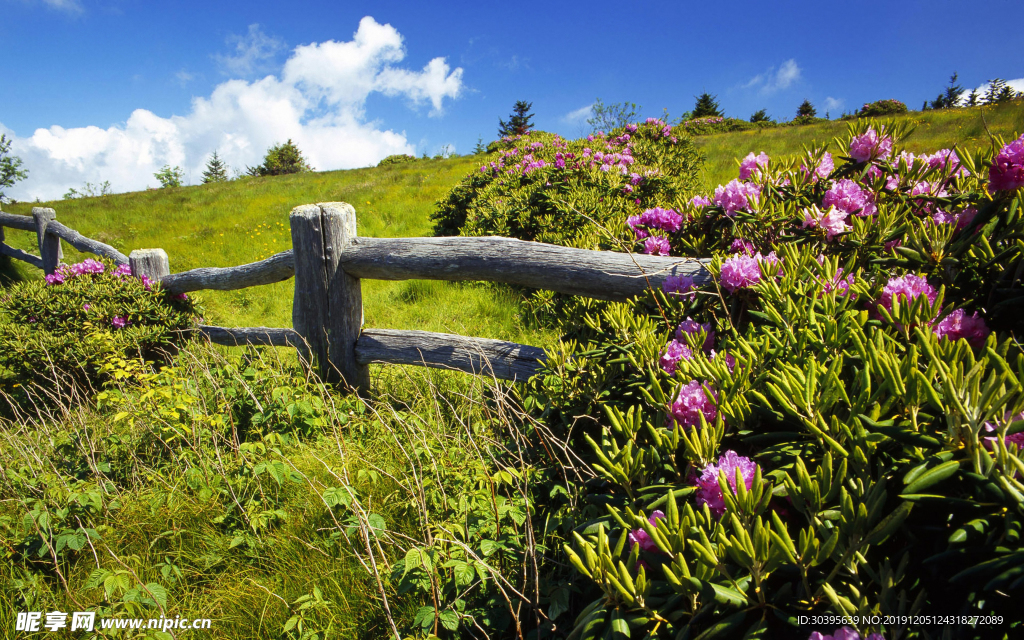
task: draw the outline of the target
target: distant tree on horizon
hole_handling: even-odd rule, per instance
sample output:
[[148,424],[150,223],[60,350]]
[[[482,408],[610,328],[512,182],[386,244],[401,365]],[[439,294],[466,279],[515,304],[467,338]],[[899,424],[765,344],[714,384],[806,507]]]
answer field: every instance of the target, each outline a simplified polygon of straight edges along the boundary
[[207,164],[205,170],[202,175],[202,183],[205,184],[217,182],[224,182],[228,180],[228,166],[219,156],[217,151],[215,150]]
[[592,116],[585,121],[591,126],[592,131],[610,131],[634,122],[638,119],[641,106],[630,102],[604,104],[599,97],[591,107]]
[[19,157],[10,155],[10,147],[12,140],[8,138],[5,134],[0,134],[0,204],[6,199],[3,189],[12,186],[17,182],[26,178],[28,174],[27,170],[21,168],[23,162]]
[[269,148],[261,165],[254,167],[247,167],[246,174],[257,177],[282,175],[313,171],[297,145],[289,138],[286,143],[275,145]]
[[498,135],[500,139],[509,136],[523,135],[532,129],[532,125],[531,120],[533,115],[530,111],[533,103],[520,100],[515,103],[512,113],[507,123],[505,120],[499,119],[499,124]]
[[799,106],[797,110],[797,118],[806,117],[816,117],[816,109],[811,102],[806,98]]
[[766,122],[770,121],[770,117],[767,115],[766,110],[762,108],[755,112],[751,115],[749,120],[751,123]]
[[161,170],[154,174],[154,175],[160,183],[162,188],[180,187],[184,178],[184,172],[180,166],[176,166],[172,167],[168,165],[164,165]]
[[694,108],[690,115],[690,119],[706,117],[724,117],[724,113],[721,109],[716,96],[705,91],[699,96],[695,96],[696,100]]
[[931,109],[946,109],[959,107],[959,101],[961,96],[965,91],[961,85],[956,84],[959,75],[954,71],[950,78],[948,85],[929,105]]

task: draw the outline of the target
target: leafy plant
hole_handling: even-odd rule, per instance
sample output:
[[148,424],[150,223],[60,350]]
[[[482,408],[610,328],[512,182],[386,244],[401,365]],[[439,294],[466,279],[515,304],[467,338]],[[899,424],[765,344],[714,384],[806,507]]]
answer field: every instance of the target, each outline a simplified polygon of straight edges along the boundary
[[184,178],[184,173],[180,166],[172,167],[168,165],[164,165],[154,176],[160,183],[162,188],[167,188],[180,187]]
[[269,148],[262,164],[256,167],[247,167],[247,175],[258,177],[284,175],[312,171],[311,167],[303,156],[301,150],[289,138],[286,143],[277,144]]
[[386,157],[379,162],[377,166],[381,167],[410,162],[415,161],[417,157],[407,154],[394,154]]
[[0,134],[0,203],[6,199],[2,189],[12,186],[17,182],[26,178],[28,174],[27,170],[22,168],[22,160],[16,156],[10,155],[10,148],[12,141],[4,134]]
[[604,104],[598,97],[591,107],[591,116],[586,121],[591,128],[592,133],[622,128],[629,124],[637,122],[641,107],[635,103],[628,102]]

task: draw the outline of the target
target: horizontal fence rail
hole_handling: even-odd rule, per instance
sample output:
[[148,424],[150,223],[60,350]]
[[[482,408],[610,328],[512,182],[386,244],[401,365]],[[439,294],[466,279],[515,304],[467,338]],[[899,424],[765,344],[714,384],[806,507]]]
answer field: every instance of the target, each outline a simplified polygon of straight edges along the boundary
[[[257,262],[228,268],[203,267],[171,275],[167,254],[159,249],[139,249],[126,256],[107,244],[86,237],[56,221],[53,209],[33,208],[31,217],[0,212],[0,254],[21,260],[52,274],[61,259],[61,239],[77,249],[130,265],[133,275],[150,277],[175,294],[203,290],[233,290],[279,282],[296,276],[292,328],[248,327],[233,328],[200,324],[196,331],[217,345],[258,345],[297,348],[304,363],[316,365],[322,377],[363,391],[368,385],[367,365],[375,363],[415,365],[456,370],[508,380],[525,380],[538,372],[546,359],[543,349],[513,342],[422,331],[362,328],[361,279],[406,280],[489,281],[620,302],[661,286],[669,276],[689,276],[697,287],[712,282],[704,260],[579,249],[499,237],[379,238],[357,237],[355,210],[344,202],[297,206],[290,215],[293,248]],[[40,256],[4,244],[4,227],[37,233]]]

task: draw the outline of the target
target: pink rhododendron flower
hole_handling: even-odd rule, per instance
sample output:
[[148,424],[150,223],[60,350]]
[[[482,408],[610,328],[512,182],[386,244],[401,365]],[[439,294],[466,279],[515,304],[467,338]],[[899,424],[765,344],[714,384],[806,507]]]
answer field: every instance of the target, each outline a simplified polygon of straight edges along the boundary
[[675,373],[680,360],[688,360],[692,358],[692,351],[686,343],[674,339],[666,345],[666,349],[661,354],[659,358],[659,364],[664,371],[671,375]]
[[644,239],[650,236],[650,233],[642,227],[641,216],[637,215],[632,215],[627,217],[627,225],[631,227],[634,232],[636,239],[639,240]]
[[992,192],[1016,189],[1024,185],[1024,134],[1021,137],[1003,147],[993,160],[990,168],[988,190]]
[[673,233],[679,231],[683,221],[683,217],[674,210],[656,207],[647,210],[642,213],[639,218],[639,223],[645,226],[666,231]]
[[667,238],[660,236],[652,236],[645,241],[644,248],[644,253],[651,255],[659,255],[668,256],[670,253],[670,244]]
[[45,276],[45,280],[48,285],[52,285],[63,284],[65,281],[65,275],[59,270]]
[[850,145],[850,156],[855,160],[859,162],[866,162],[876,159],[885,159],[890,155],[892,148],[892,139],[887,136],[880,136],[873,128],[869,128],[865,133],[852,139]]
[[982,318],[975,312],[968,317],[962,309],[956,309],[937,324],[934,329],[936,335],[943,339],[954,341],[965,338],[971,346],[976,348],[982,346],[990,331]]
[[954,150],[947,149],[941,149],[930,155],[923,156],[922,159],[926,159],[930,168],[935,168],[940,167],[952,177],[960,177],[968,175],[967,169],[961,165],[959,158]]
[[118,316],[115,316],[111,321],[112,326],[118,329],[124,328],[129,323],[127,318]]
[[[671,417],[676,423],[685,428],[700,426],[700,416],[703,415],[706,421],[710,423],[716,418],[717,414],[716,404],[718,396],[717,391],[709,388],[706,383],[702,383],[695,380],[689,382],[681,387],[671,407]],[[707,393],[712,394],[709,400]]]
[[803,228],[809,228],[821,227],[826,233],[826,238],[829,242],[837,235],[853,229],[846,223],[849,213],[839,209],[834,206],[829,207],[827,211],[822,211],[816,206],[812,205],[812,207],[804,211],[804,215]]
[[686,336],[699,334],[701,331],[705,332],[706,338],[701,348],[706,352],[710,352],[713,346],[715,333],[711,327],[711,323],[698,323],[688,316],[677,328],[675,334],[676,340],[684,343],[688,343]]
[[742,238],[735,238],[730,245],[730,252],[737,253],[741,252],[749,255],[753,255],[757,252],[755,246],[747,240]]
[[[815,167],[811,176],[812,181],[816,182],[820,179],[825,179],[831,174],[834,169],[834,161],[831,153],[825,152]],[[806,174],[810,172],[806,160],[800,167],[801,171]]]
[[92,306],[87,303],[82,305],[84,306],[82,307],[84,311],[89,311],[91,307]]
[[740,210],[749,211],[751,207],[751,200],[756,207],[760,194],[760,187],[755,184],[741,182],[737,180],[733,180],[724,187],[720,185],[716,188],[713,198],[714,204],[725,209],[726,215],[731,215]]
[[[641,528],[631,530],[628,536],[628,540],[632,546],[639,545],[643,551],[652,552],[658,552],[659,550],[655,542],[651,539],[649,534]],[[657,527],[658,520],[665,518],[665,514],[660,510],[656,510],[649,516],[648,521],[652,527]]]
[[721,268],[721,283],[731,294],[742,288],[749,288],[761,281],[762,275],[761,264],[762,262],[772,265],[780,264],[780,261],[773,251],[764,256],[759,252],[752,256],[741,254],[735,254],[724,261]]
[[[1007,447],[1012,444],[1015,445],[1020,449],[1024,449],[1024,431],[1004,436],[1004,443]],[[1015,422],[1024,420],[1024,411],[1013,416],[1008,412],[1004,414],[1003,423],[1008,425]],[[987,436],[983,438],[983,445],[990,450],[994,449],[997,436]],[[999,425],[993,422],[984,422],[984,431],[988,433],[993,433],[997,431]]]
[[[861,635],[852,627],[846,626],[837,629],[830,635],[823,635],[816,631],[811,633],[808,640],[861,640]],[[873,633],[863,640],[885,640],[881,634]]]
[[736,470],[739,470],[746,489],[750,490],[758,466],[751,459],[739,455],[734,451],[728,450],[719,459],[718,464],[711,463],[702,470],[697,482],[696,502],[699,507],[707,504],[713,515],[720,516],[725,510],[725,504],[719,480],[719,472],[724,471],[728,484],[734,493],[737,487]]
[[662,290],[667,294],[677,297],[681,297],[687,294],[695,295],[692,293],[695,288],[693,278],[688,276],[670,276],[666,277],[662,285]]
[[747,155],[740,164],[739,175],[739,180],[747,180],[753,175],[760,175],[761,169],[766,168],[770,159],[763,151],[756,156],[752,151]]
[[862,216],[872,216],[878,211],[873,202],[873,194],[865,190],[853,180],[843,179],[836,182],[826,193],[822,201],[822,208],[834,207],[848,213],[856,213]]
[[690,202],[691,205],[698,207],[710,206],[714,203],[707,197],[698,195],[693,197]]
[[119,264],[115,271],[114,270],[113,275],[120,277],[124,277],[132,275],[131,270],[130,264]]
[[930,303],[934,303],[937,293],[924,277],[913,275],[906,275],[898,278],[891,278],[887,283],[880,298],[875,304],[884,308],[891,313],[894,301],[898,300],[902,306],[906,306],[921,295],[925,295]]

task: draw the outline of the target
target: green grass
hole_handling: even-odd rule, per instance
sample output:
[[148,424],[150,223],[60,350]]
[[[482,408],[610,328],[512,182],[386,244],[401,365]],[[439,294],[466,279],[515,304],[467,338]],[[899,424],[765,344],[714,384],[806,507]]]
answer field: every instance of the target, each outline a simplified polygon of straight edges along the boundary
[[[432,235],[430,216],[435,202],[480,162],[479,158],[461,157],[444,160],[424,160],[387,167],[290,175],[43,203],[20,203],[4,208],[11,213],[29,214],[33,206],[53,207],[60,221],[89,237],[108,243],[126,254],[137,248],[162,248],[169,254],[172,273],[199,267],[227,267],[259,260],[292,247],[287,215],[295,205],[342,200],[356,207],[359,235],[371,237],[408,237]],[[427,330],[511,340],[544,346],[553,338],[546,331],[524,327],[519,319],[517,295],[502,288],[484,285],[423,281],[388,282],[362,281],[366,327]],[[294,279],[276,284],[228,292],[207,291],[201,294],[207,322],[228,326],[291,326]],[[34,234],[7,229],[7,244],[36,253]],[[18,278],[39,278],[42,272],[16,260],[6,270]],[[70,262],[85,258],[64,242],[65,260]]]
[[[997,136],[1001,135],[1009,141],[1010,136],[1024,132],[1024,103],[1018,101],[990,107],[980,107],[937,111],[911,112],[901,118],[912,122],[917,126],[904,143],[909,152],[919,153],[957,146],[971,150],[990,147],[988,131]],[[804,147],[817,143],[831,142],[834,137],[846,134],[848,122],[833,121],[815,125],[770,128],[696,137],[694,142],[706,154],[705,183],[710,191],[718,184],[725,184],[738,176],[738,161],[749,153],[763,151],[772,157],[801,154]]]

